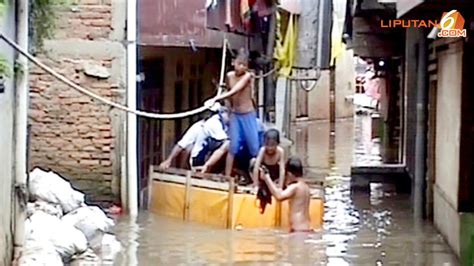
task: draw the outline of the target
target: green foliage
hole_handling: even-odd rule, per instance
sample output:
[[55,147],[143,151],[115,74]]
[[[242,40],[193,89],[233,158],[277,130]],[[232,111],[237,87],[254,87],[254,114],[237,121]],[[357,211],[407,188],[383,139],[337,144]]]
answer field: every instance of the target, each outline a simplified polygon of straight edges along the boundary
[[66,0],[32,0],[30,7],[30,22],[33,40],[33,44],[39,49],[41,49],[43,45],[43,40],[51,38],[54,36],[54,31],[56,27],[56,23],[57,15],[55,11],[62,5],[66,4]]
[[6,58],[1,54],[0,55],[0,76],[7,77],[11,77],[12,73],[11,66]]
[[23,66],[20,62],[16,61],[15,62],[13,68],[13,70],[16,76],[18,77],[22,77],[24,74],[25,70],[24,65]]
[[5,11],[7,4],[6,0],[0,0],[0,20],[3,15]]
[[[56,24],[57,15],[55,11],[61,6],[66,4],[71,0],[31,0],[29,8],[30,13],[29,15],[30,31],[35,48],[40,49],[43,47],[43,40],[54,37],[54,32]],[[9,77],[12,75],[12,66],[8,62],[4,56],[0,52],[0,76]],[[8,0],[0,0],[0,24],[8,4]],[[16,62],[13,67],[15,73],[22,75],[23,71],[23,67]]]

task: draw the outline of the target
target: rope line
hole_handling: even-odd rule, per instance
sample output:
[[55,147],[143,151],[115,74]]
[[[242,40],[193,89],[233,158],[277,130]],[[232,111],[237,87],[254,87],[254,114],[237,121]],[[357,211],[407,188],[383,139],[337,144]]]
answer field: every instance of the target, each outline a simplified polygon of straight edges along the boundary
[[[161,113],[153,113],[139,110],[135,110],[128,107],[105,98],[75,83],[46,65],[26,51],[13,41],[0,32],[0,38],[30,61],[60,81],[77,91],[101,103],[126,112],[134,114],[138,116],[154,119],[160,119],[164,120],[186,118],[184,117],[192,116],[207,111],[209,107],[203,106],[195,109],[182,112],[165,114]],[[227,52],[232,52],[229,44],[226,38],[224,37],[222,51],[222,60],[221,65],[220,78],[216,95],[212,98],[214,99],[222,94],[222,90],[224,83]],[[271,75],[278,70],[276,66],[269,71],[260,75],[256,75],[254,79],[260,79]],[[289,78],[292,80],[316,80],[313,78]]]
[[[209,110],[205,105],[198,108],[184,112],[167,114],[153,113],[138,110],[134,110],[126,106],[107,99],[88,90],[78,85],[56,71],[44,64],[26,51],[13,41],[0,32],[0,38],[4,40],[9,45],[33,63],[60,81],[64,83],[80,93],[88,96],[104,104],[135,115],[155,119],[178,119],[194,115]],[[221,74],[220,81],[223,82],[223,74],[225,71],[225,64],[227,49],[227,40],[224,38],[223,45],[223,58],[221,68]],[[217,95],[212,98],[218,97],[221,93],[223,89],[219,85]]]
[[277,67],[272,68],[270,71],[269,71],[260,75],[255,75],[254,78],[257,79],[261,79],[267,77],[271,75],[276,71],[277,71]]

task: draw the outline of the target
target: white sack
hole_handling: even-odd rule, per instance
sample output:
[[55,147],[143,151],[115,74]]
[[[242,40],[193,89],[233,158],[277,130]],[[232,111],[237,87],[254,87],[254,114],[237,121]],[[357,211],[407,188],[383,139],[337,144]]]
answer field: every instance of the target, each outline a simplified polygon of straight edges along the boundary
[[37,211],[29,218],[29,222],[26,223],[26,233],[27,231],[26,242],[30,241],[34,243],[47,243],[44,245],[52,245],[56,251],[64,261],[70,260],[73,255],[84,253],[87,249],[87,241],[83,233],[72,226],[62,222],[59,218],[48,214],[41,211]]
[[27,217],[31,217],[35,212],[40,211],[59,218],[62,217],[62,213],[63,211],[60,205],[46,202],[46,201],[41,200],[37,200],[36,202],[30,203],[27,204]]
[[60,205],[65,213],[67,213],[79,207],[84,204],[84,194],[77,191],[72,188],[69,182],[64,179],[54,172],[46,172],[36,167],[30,174],[29,183],[29,191],[31,196],[35,199],[40,199],[47,202]]
[[85,236],[88,241],[90,246],[94,249],[100,248],[104,234],[111,232],[114,225],[113,220],[107,217],[103,211],[99,208],[94,206],[84,206],[73,211],[62,217],[62,221],[67,224],[76,228],[82,232]]
[[21,256],[19,259],[18,264],[20,266],[62,266],[64,265],[60,256],[51,242],[47,241],[39,241],[32,239],[27,239]]

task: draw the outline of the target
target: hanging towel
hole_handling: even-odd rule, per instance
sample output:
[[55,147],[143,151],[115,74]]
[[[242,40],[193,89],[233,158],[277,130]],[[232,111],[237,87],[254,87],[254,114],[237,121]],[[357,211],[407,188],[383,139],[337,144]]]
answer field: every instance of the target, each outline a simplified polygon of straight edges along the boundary
[[253,7],[255,3],[256,0],[240,0],[240,13],[242,22],[244,26],[245,30],[249,31],[251,28],[251,20]]
[[206,5],[205,3],[206,9],[210,9],[211,8],[213,9],[217,7],[217,0],[206,0]]
[[281,76],[290,77],[295,58],[297,38],[297,19],[295,14],[290,14],[287,30],[283,40],[279,29],[281,28],[281,15],[277,12],[276,16],[277,22],[280,26],[277,26],[277,39],[275,48],[274,57],[277,61],[280,69],[278,73]]

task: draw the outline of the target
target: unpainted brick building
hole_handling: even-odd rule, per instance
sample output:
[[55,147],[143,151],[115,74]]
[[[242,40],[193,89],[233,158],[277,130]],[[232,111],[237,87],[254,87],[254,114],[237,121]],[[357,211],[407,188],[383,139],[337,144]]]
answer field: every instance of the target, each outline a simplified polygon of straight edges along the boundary
[[[30,122],[31,127],[30,138],[30,166],[53,170],[70,179],[75,187],[85,192],[90,201],[110,201],[119,200],[121,169],[125,143],[124,132],[125,114],[101,104],[63,84],[39,68],[34,67],[30,69]],[[38,56],[49,66],[78,84],[110,100],[125,104],[126,50],[124,45],[126,13],[126,1],[96,0],[80,0],[75,4],[63,7],[58,12],[57,28],[54,39],[45,41],[44,50]]]

